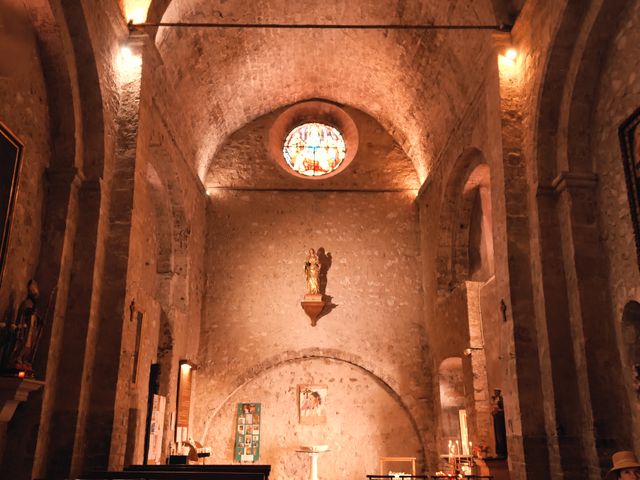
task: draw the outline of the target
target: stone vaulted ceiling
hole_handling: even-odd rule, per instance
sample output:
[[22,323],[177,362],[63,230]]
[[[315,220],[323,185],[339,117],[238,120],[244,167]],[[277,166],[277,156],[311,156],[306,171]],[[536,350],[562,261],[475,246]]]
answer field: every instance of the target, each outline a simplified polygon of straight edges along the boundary
[[[482,31],[311,30],[160,28],[156,35],[156,42],[163,59],[167,85],[163,99],[172,113],[171,121],[178,137],[188,144],[185,149],[192,156],[199,178],[205,179],[213,158],[223,141],[232,133],[255,118],[288,104],[311,98],[322,98],[358,108],[375,117],[403,148],[414,165],[420,181],[424,180],[455,125],[482,82],[486,57],[490,52],[490,33]],[[353,24],[409,23],[462,24],[496,24],[491,0],[440,0],[420,1],[400,0],[378,1],[257,0],[248,2],[244,0],[173,0],[164,11],[162,22],[181,22]],[[149,19],[160,7],[151,5]]]

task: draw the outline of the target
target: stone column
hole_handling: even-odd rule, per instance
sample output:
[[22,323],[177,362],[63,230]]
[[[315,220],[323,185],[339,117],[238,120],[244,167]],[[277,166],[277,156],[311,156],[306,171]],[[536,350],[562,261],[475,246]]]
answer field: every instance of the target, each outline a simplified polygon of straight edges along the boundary
[[[584,432],[592,437],[598,457],[589,459],[589,478],[598,478],[610,465],[611,454],[617,449],[628,448],[632,437],[629,428],[629,408],[624,392],[623,376],[617,373],[621,371],[620,358],[617,348],[609,287],[607,263],[597,221],[596,177],[593,173],[563,172],[552,182],[559,196],[558,212],[568,299],[568,309],[572,334],[580,404],[592,407],[582,422]],[[594,455],[591,447],[586,454]]]
[[491,414],[491,407],[489,393],[486,356],[484,348],[482,317],[480,298],[480,290],[483,283],[466,281],[466,289],[468,310],[470,359],[473,377],[473,409],[470,413],[472,422],[475,427],[475,445],[487,445],[493,450]]
[[103,199],[101,181],[83,181],[77,192],[77,204],[71,203],[67,213],[67,223],[76,226],[74,238],[68,246],[71,251],[65,254],[68,261],[68,287],[62,284],[59,290],[52,326],[46,378],[48,387],[45,392],[33,472],[33,477],[66,478],[69,474],[78,418],[82,413],[80,409],[80,398],[83,370],[86,359],[86,341],[91,313],[95,302],[94,292],[96,273],[101,267],[100,231],[99,226]]
[[[47,192],[46,217],[43,233],[43,243],[46,247],[42,252],[39,263],[37,277],[41,291],[44,297],[53,301],[48,307],[54,319],[57,313],[65,309],[68,293],[71,262],[76,230],[76,221],[69,221],[77,214],[78,188],[83,179],[81,173],[74,167],[49,169],[46,174],[48,190]],[[52,321],[44,324],[44,330],[39,350],[43,354],[36,358],[35,370],[40,374],[45,375],[47,363],[46,353],[49,349]]]
[[584,428],[590,405],[581,403],[568,308],[568,301],[559,220],[557,213],[557,194],[552,186],[542,186],[531,192],[532,244],[532,261],[534,276],[541,280],[535,287],[536,316],[541,370],[550,373],[542,377],[546,426],[552,479],[588,479],[588,460],[595,448]]
[[507,435],[509,468],[512,480],[549,478],[549,461],[545,428],[545,420],[535,318],[530,243],[531,231],[528,213],[529,201],[528,196],[530,187],[526,176],[526,161],[523,151],[524,126],[523,121],[526,99],[522,90],[521,66],[515,63],[498,67],[499,103],[499,117],[502,145],[501,158],[492,165],[492,200],[494,219],[494,243],[497,291],[501,299],[500,305],[496,305],[503,319],[500,334],[504,340],[502,355],[505,365],[502,373],[505,416]]
[[124,463],[128,431],[131,382],[131,366],[135,335],[135,322],[130,321],[129,305],[133,299],[127,297],[130,247],[132,240],[132,220],[136,190],[136,175],[141,176],[137,153],[139,120],[142,56],[141,49],[146,36],[129,43],[135,58],[120,71],[118,126],[115,157],[112,161],[113,171],[109,193],[108,213],[105,217],[105,233],[103,247],[105,251],[105,263],[100,272],[100,286],[95,307],[91,313],[87,342],[87,357],[80,408],[84,415],[80,418],[75,444],[71,475],[77,475],[87,468],[121,469]]

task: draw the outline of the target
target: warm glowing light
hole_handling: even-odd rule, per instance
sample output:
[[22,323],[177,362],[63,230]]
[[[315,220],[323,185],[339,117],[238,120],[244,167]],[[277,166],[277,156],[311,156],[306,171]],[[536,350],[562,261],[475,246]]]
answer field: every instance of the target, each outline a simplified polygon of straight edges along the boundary
[[501,69],[512,71],[514,67],[518,64],[518,52],[514,47],[510,47],[505,49],[502,53],[498,55],[498,62]]
[[140,54],[136,52],[128,45],[123,45],[119,51],[118,65],[121,76],[124,81],[130,81],[140,75],[140,68],[142,64],[142,59]]
[[121,58],[126,59],[130,59],[134,55],[130,47],[126,46],[123,46],[120,51]]
[[309,177],[326,175],[337,170],[346,157],[346,145],[341,133],[334,127],[321,123],[314,122],[300,125],[291,130],[285,140],[283,147],[283,155],[289,167],[295,172]]
[[140,23],[144,23],[146,20],[148,10],[151,0],[124,0],[124,12],[127,22],[131,21],[135,24]]
[[21,378],[25,378],[26,375],[25,371],[21,371],[18,373],[18,377]]
[[187,363],[182,363],[181,365],[181,369],[182,373],[186,373],[185,374],[191,370],[191,365]]
[[405,190],[407,197],[408,197],[412,200],[417,198],[420,192],[420,190],[415,188],[409,188]]

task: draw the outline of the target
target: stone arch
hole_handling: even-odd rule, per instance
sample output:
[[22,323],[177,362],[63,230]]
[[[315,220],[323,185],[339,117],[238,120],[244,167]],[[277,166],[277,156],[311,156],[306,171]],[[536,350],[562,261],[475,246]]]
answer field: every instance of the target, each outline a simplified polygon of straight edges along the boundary
[[[337,127],[346,142],[347,155],[340,168],[346,167],[339,175],[323,176],[321,182],[312,188],[333,189],[355,189],[368,188],[391,189],[418,189],[420,185],[415,166],[395,137],[378,119],[364,111],[348,104],[339,104],[325,98],[316,98],[281,106],[248,122],[227,136],[220,144],[211,159],[203,182],[206,188],[224,188],[238,184],[243,187],[274,188],[287,187],[308,188],[309,179],[303,176],[291,175],[282,152],[284,139],[292,127],[303,121],[321,121]],[[255,156],[267,159],[264,166],[254,160]],[[376,142],[358,140],[367,136],[376,138]],[[238,155],[238,148],[242,148],[242,154]]]
[[474,206],[476,187],[490,188],[489,168],[481,151],[475,148],[467,148],[456,161],[451,170],[444,192],[438,230],[437,276],[438,294],[443,294],[454,289],[459,283],[467,278],[469,273],[469,229],[472,210]]
[[239,375],[231,391],[212,409],[207,413],[204,423],[202,438],[206,438],[212,422],[226,403],[230,399],[249,384],[263,375],[283,365],[317,359],[323,359],[351,365],[372,378],[389,394],[407,416],[414,432],[421,444],[421,454],[418,461],[425,465],[427,460],[422,429],[414,412],[415,406],[407,404],[398,391],[398,386],[391,376],[379,373],[374,365],[358,356],[335,350],[326,350],[314,348],[301,351],[289,351],[255,365]]
[[181,339],[180,326],[186,319],[185,314],[188,304],[189,269],[188,260],[188,250],[189,224],[186,216],[184,204],[185,200],[180,178],[173,163],[171,156],[159,136],[153,136],[150,141],[146,176],[149,187],[152,206],[156,216],[155,227],[157,241],[156,264],[156,281],[155,298],[160,306],[160,317],[158,336],[157,362],[160,366],[159,393],[166,396],[166,404],[162,452],[168,453],[173,437],[170,413],[176,409],[176,396],[172,393],[177,390]]
[[156,216],[155,220],[155,231],[157,244],[156,261],[156,270],[157,276],[156,291],[157,299],[163,308],[167,311],[171,308],[171,296],[172,262],[173,245],[171,227],[172,223],[171,214],[171,202],[164,183],[158,174],[153,164],[148,162],[146,175],[152,201]]
[[459,218],[464,224],[459,233],[455,249],[454,268],[456,278],[483,281],[492,276],[494,272],[493,257],[493,245],[490,167],[487,163],[480,163],[470,173],[463,187],[461,212]]
[[154,195],[156,211],[161,211],[159,219],[166,225],[160,226],[162,243],[158,258],[159,290],[160,295],[159,299],[162,303],[164,297],[165,309],[176,308],[180,311],[184,311],[188,304],[188,240],[190,233],[190,227],[184,207],[184,194],[178,174],[172,164],[172,160],[168,152],[159,142],[153,141],[150,147],[150,166],[156,174],[157,182],[157,189]]
[[67,53],[71,40],[68,33],[60,23],[60,11],[56,17],[52,7],[52,3],[45,0],[35,0],[26,4],[28,9],[40,43],[41,62],[47,87],[47,98],[49,107],[52,147],[53,152],[50,163],[50,168],[72,168],[79,159],[76,153],[77,143],[82,139],[76,139],[75,133],[79,124],[76,118],[78,111],[77,106],[80,102],[75,63],[67,60]]
[[613,38],[617,32],[618,23],[624,14],[628,3],[624,0],[614,0],[602,2],[593,2],[600,6],[588,30],[588,36],[581,42],[584,48],[580,55],[578,64],[566,122],[561,128],[566,128],[568,141],[566,163],[561,156],[561,167],[573,172],[590,173],[594,171],[594,166],[591,151],[592,124],[593,112],[597,104],[596,100],[601,79],[602,68]]
[[35,0],[27,3],[42,46],[43,66],[47,85],[54,150],[51,166],[74,167],[80,170],[87,179],[97,180],[102,177],[105,157],[104,152],[105,143],[104,134],[103,101],[99,73],[86,19],[83,9],[58,1]]
[[[269,35],[263,42],[261,33],[234,32],[232,48],[219,47],[229,52],[237,48],[240,52],[231,63],[218,56],[208,57],[206,47],[198,59],[199,68],[208,68],[211,74],[206,85],[175,73],[187,67],[179,66],[187,56],[179,52],[189,44],[203,45],[213,38],[222,44],[230,39],[226,32],[218,32],[208,40],[202,39],[200,32],[178,33],[162,28],[154,40],[165,64],[174,66],[166,69],[165,79],[179,91],[199,92],[171,105],[194,113],[184,118],[187,134],[192,136],[190,158],[202,180],[209,168],[209,162],[221,141],[246,123],[283,105],[315,97],[327,98],[361,109],[375,118],[390,132],[412,161],[421,181],[426,178],[433,160],[444,146],[444,140],[456,123],[453,116],[466,108],[467,102],[461,100],[477,88],[472,74],[461,79],[441,81],[445,77],[453,76],[449,72],[435,73],[433,69],[445,64],[472,65],[465,57],[476,55],[484,59],[490,47],[489,36],[462,36],[460,41],[468,43],[470,48],[460,48],[449,42],[441,32],[406,32],[385,36],[381,48],[366,48],[366,42],[354,41],[347,55],[339,53],[346,43],[331,38],[337,47],[329,46],[324,50],[335,54],[327,57],[329,63],[326,68],[334,72],[330,82],[326,82],[305,64],[282,61],[273,70],[273,62],[263,66],[262,62],[273,54],[282,59],[294,58],[297,54],[287,52],[305,48],[301,41],[289,41],[285,35]],[[244,8],[242,2],[226,2],[222,6],[196,0],[159,0],[152,3],[148,13],[148,20],[161,18],[167,22],[215,20],[223,18],[244,19],[248,22],[265,21],[265,16],[256,16],[254,10]],[[428,21],[448,10],[446,1],[409,4],[397,0],[368,5],[373,11],[370,17],[385,21],[423,18]],[[468,8],[456,10],[460,23],[476,21],[480,18],[492,20],[494,10],[491,0],[471,2]],[[293,9],[269,8],[269,19],[299,21],[309,14],[309,8],[304,2]],[[336,6],[327,5],[321,13],[324,20],[359,21],[352,9],[345,9],[339,1]],[[349,75],[339,73],[351,63],[366,63],[369,58],[372,68],[365,74],[351,69]],[[260,73],[250,87],[234,77],[245,78],[244,68],[249,65]],[[424,51],[434,52],[449,59],[445,63],[429,60]],[[388,56],[390,64],[401,64],[400,68],[383,71],[377,67],[386,63],[383,59]],[[205,95],[209,101],[192,109],[190,101]],[[422,95],[433,88],[447,90],[443,95]],[[213,85],[230,85],[226,88],[208,89]],[[397,92],[392,98],[383,94],[390,90]],[[414,53],[407,56],[401,52],[408,48]],[[364,75],[359,82],[353,75]],[[446,95],[450,102],[439,102]],[[315,34],[303,36],[310,40]],[[194,38],[185,43],[186,36]],[[400,75],[404,71],[416,73]]]
[[443,444],[439,445],[440,450],[449,443],[447,442],[459,440],[461,428],[459,417],[459,410],[465,409],[465,390],[463,366],[462,358],[458,356],[443,358],[438,368],[438,382],[440,406],[440,426]]
[[[609,282],[607,259],[602,254],[596,171],[592,152],[593,122],[606,54],[627,2],[615,0],[610,2],[588,2],[568,1],[550,48],[538,90],[537,116],[532,171],[538,187],[534,207],[537,211],[536,225],[545,305],[544,326],[548,333],[549,355],[558,388],[554,392],[556,421],[569,436],[573,435],[587,446],[578,456],[563,445],[556,446],[567,469],[606,471],[612,451],[625,445],[630,435],[628,422],[623,420],[629,407],[621,377],[606,373],[621,366],[616,344],[610,292],[601,286]],[[580,404],[584,410],[563,411],[563,404]],[[593,432],[583,432],[584,421],[595,425]]]
[[600,81],[600,74],[605,54],[616,31],[616,26],[624,11],[625,1],[591,2],[588,9],[580,0],[572,0],[568,2],[551,48],[540,87],[540,95],[537,106],[538,114],[536,133],[536,171],[538,184],[549,185],[561,171],[593,172],[590,150],[592,112],[596,104],[595,99]]
[[173,232],[174,224],[175,203],[182,200],[172,199],[167,185],[172,181],[165,176],[161,177],[154,166],[163,159],[153,155],[147,166],[146,177],[155,214],[155,231],[157,244],[156,261],[156,279],[155,298],[160,306],[160,315],[158,331],[158,345],[156,354],[157,362],[160,366],[159,385],[159,394],[166,396],[166,413],[164,421],[164,429],[166,433],[163,438],[162,452],[167,452],[172,441],[170,412],[175,410],[176,397],[171,393],[176,391],[178,379],[178,353],[176,347],[176,324],[180,322],[180,314],[175,310],[180,310],[180,304],[174,304],[176,291],[176,282],[187,281],[174,273],[174,252],[179,247],[175,241]]
[[569,71],[566,67],[571,61],[574,46],[578,36],[580,27],[586,13],[583,2],[578,1],[568,1],[547,60],[545,71],[540,87],[540,95],[538,101],[537,139],[536,144],[539,161],[535,173],[537,179],[540,184],[550,185],[557,174],[558,168],[556,161],[558,145],[558,131],[563,99],[563,87],[568,78]]

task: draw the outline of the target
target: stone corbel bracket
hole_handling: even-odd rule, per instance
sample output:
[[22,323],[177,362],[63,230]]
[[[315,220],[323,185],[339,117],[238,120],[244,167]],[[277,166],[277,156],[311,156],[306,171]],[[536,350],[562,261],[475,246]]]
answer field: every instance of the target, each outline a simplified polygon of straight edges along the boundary
[[300,303],[303,309],[307,315],[311,320],[311,325],[316,326],[318,319],[325,307],[327,303],[321,294],[314,295],[310,294],[306,294],[304,300]]
[[6,444],[6,435],[7,427],[13,416],[19,404],[27,400],[30,393],[39,389],[44,386],[45,382],[31,379],[15,377],[0,377],[0,463],[3,456]]

